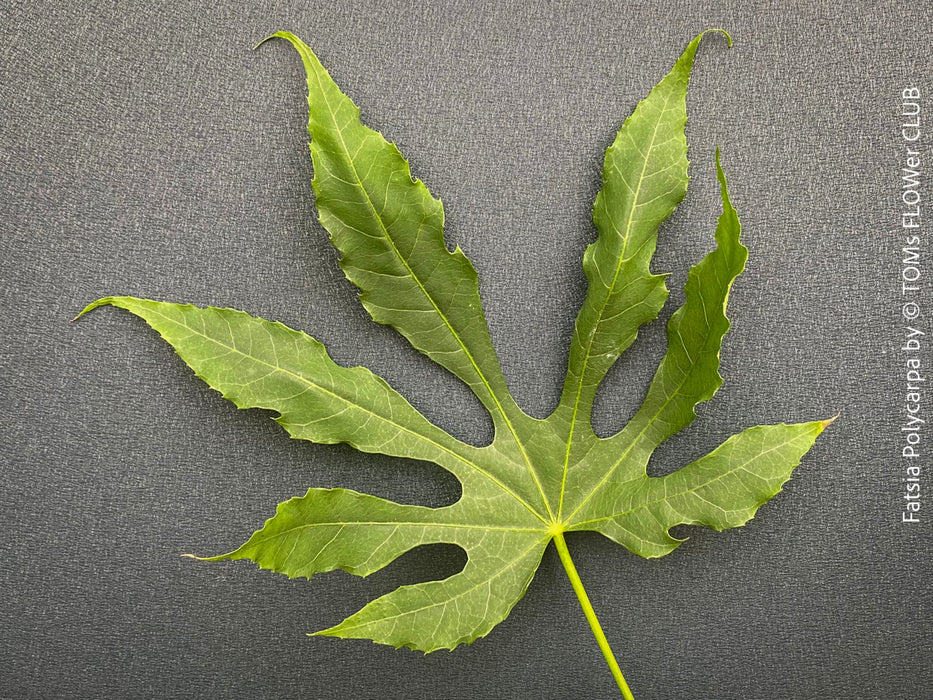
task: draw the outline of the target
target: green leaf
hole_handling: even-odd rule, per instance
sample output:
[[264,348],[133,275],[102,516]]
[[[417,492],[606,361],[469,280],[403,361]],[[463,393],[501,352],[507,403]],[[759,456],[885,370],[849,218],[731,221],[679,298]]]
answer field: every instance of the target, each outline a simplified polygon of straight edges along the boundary
[[341,91],[309,47],[291,33],[278,32],[271,36],[288,40],[299,53],[307,73],[310,147],[314,166],[313,188],[320,222],[331,235],[331,241],[341,253],[340,264],[349,280],[362,289],[361,301],[375,321],[393,326],[415,347],[467,383],[492,416],[496,428],[510,434],[509,444],[499,446],[506,459],[522,463],[538,494],[532,498],[551,512],[539,475],[528,458],[525,441],[515,423],[525,418],[509,393],[491,342],[480,302],[476,270],[458,247],[450,253],[443,238],[443,208],[419,179],[413,181],[408,163],[394,144],[360,122],[358,107]]
[[[135,313],[159,333],[194,371],[196,375],[240,408],[263,408],[279,412],[275,420],[295,438],[322,443],[347,443],[359,450],[434,462],[451,472],[466,487],[501,508],[520,505],[526,516],[536,512],[526,499],[534,499],[536,491],[522,465],[512,462],[496,448],[477,448],[457,440],[427,420],[382,379],[363,367],[344,368],[333,362],[319,342],[299,331],[232,309],[205,308],[129,297],[106,297],[88,306],[81,315],[101,305],[112,305]],[[538,525],[542,520],[532,515]]]
[[611,449],[618,449],[639,435],[648,442],[652,451],[665,439],[689,425],[695,418],[695,405],[711,398],[724,381],[718,372],[720,346],[730,324],[725,312],[732,281],[744,270],[748,250],[740,241],[741,228],[737,213],[729,200],[727,184],[716,150],[716,163],[723,208],[715,233],[717,248],[691,269],[685,288],[686,302],[672,316],[668,324],[668,350],[654,378],[642,407],[619,438],[611,441]]
[[128,310],[156,329],[198,376],[241,408],[269,408],[292,437],[324,443],[345,442],[363,451],[431,461],[450,471],[462,485],[461,499],[444,509],[402,504],[342,489],[316,489],[280,504],[274,516],[239,549],[207,560],[245,559],[290,577],[309,577],[338,568],[361,577],[379,570],[413,548],[431,543],[454,543],[467,553],[465,569],[447,579],[404,586],[372,602],[342,622],[315,634],[359,638],[426,651],[455,647],[489,633],[523,596],[552,538],[623,696],[632,698],[570,558],[563,532],[595,530],[644,558],[667,555],[681,543],[668,532],[676,525],[702,525],[715,530],[741,526],[778,492],[829,421],[751,427],[735,435],[707,455],[661,478],[647,476],[649,457],[664,440],[694,421],[696,404],[710,399],[720,385],[719,354],[729,323],[725,310],[731,286],[748,257],[717,150],[716,161],[723,210],[715,230],[716,248],[689,271],[684,303],[668,322],[668,348],[636,417],[618,434],[600,440],[591,429],[590,414],[596,390],[611,365],[635,339],[639,326],[655,318],[667,296],[664,277],[649,270],[659,228],[687,191],[685,92],[701,35],[692,41],[670,72],[624,123],[605,157],[602,187],[593,209],[598,238],[587,250],[583,262],[590,289],[577,318],[561,403],[550,417],[541,421],[525,415],[510,396],[488,334],[479,299],[476,272],[460,249],[450,252],[443,241],[441,205],[412,174],[396,147],[359,122],[359,110],[338,88],[312,51],[293,35],[279,31],[300,53],[308,76],[313,183],[320,219],[342,256],[340,262],[374,320],[394,326],[417,348],[470,385],[494,419],[495,438],[484,448],[463,443],[431,423],[383,380],[362,367],[344,368],[332,361],[321,344],[299,331],[231,309],[205,308],[127,297],[106,297],[84,310],[108,304]]
[[433,197],[421,181],[412,179],[409,165],[396,146],[360,122],[359,108],[341,91],[315,55],[301,40],[286,31],[272,35],[290,41],[300,55],[307,73],[310,147],[315,168],[312,184],[320,222],[331,235],[332,244],[342,253],[340,264],[348,278],[362,290],[361,301],[375,321],[393,326],[417,348],[467,383],[498,421],[506,409],[514,410],[482,314],[476,270],[458,247],[450,253],[443,238],[444,211],[441,202]]
[[591,407],[598,385],[619,356],[635,340],[639,326],[657,317],[668,295],[663,275],[652,274],[649,267],[655,249],[659,228],[683,198],[687,190],[686,94],[695,55],[705,31],[690,43],[669,74],[658,83],[624,123],[605,155],[602,177],[603,185],[594,202],[593,219],[600,236],[585,252],[583,265],[590,287],[575,324],[567,372],[558,415],[568,421],[571,433],[578,422],[588,424]]
[[[581,462],[570,469],[569,484],[563,495],[565,507],[572,513],[571,520],[604,486],[644,477],[649,458],[663,440],[690,424],[695,417],[695,405],[712,397],[722,383],[718,370],[721,342],[730,325],[725,310],[732,282],[744,269],[748,251],[740,242],[741,225],[729,199],[726,180],[720,164],[718,150],[716,160],[723,207],[715,233],[717,248],[691,269],[685,288],[685,303],[672,316],[668,324],[668,350],[657,371],[641,408],[621,432],[609,439],[599,441],[591,449],[601,457]],[[605,463],[612,465],[607,471]]]
[[[317,634],[333,636],[369,638],[398,647],[406,646],[429,651],[471,641],[488,633],[524,594],[549,539],[539,523],[527,518],[528,527],[521,529],[516,521],[505,519],[499,526],[466,499],[450,507],[437,509],[401,504],[343,489],[310,489],[306,495],[280,504],[274,516],[238,550],[212,559],[252,559],[262,568],[283,572],[293,577],[310,575],[339,568],[361,577],[375,572],[416,546],[435,543],[452,543],[461,546],[469,556],[464,570],[445,581],[405,586],[375,601],[340,624]],[[427,643],[421,629],[444,630],[443,637],[435,636]]]
[[718,530],[742,526],[754,516],[759,507],[776,495],[819,435],[831,421],[815,421],[809,423],[752,427],[731,437],[711,453],[665,477],[653,478],[641,474],[628,480],[619,479],[613,471],[578,514],[570,530],[596,530],[643,557],[659,557],[670,553],[683,541],[672,538],[667,531],[676,524],[703,525]]
[[133,312],[158,331],[200,378],[241,408],[263,408],[279,412],[276,419],[293,437],[323,443],[345,442],[362,451],[423,459],[441,463],[456,472],[456,464],[467,458],[472,449],[431,424],[381,378],[362,367],[344,368],[334,364],[322,345],[304,333],[231,309],[206,308],[125,297],[109,297],[93,303],[82,314],[105,303]]

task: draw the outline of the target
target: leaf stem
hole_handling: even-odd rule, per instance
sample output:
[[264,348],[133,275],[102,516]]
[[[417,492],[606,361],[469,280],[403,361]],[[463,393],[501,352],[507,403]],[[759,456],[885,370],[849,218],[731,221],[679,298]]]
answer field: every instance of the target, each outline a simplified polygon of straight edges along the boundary
[[568,549],[562,532],[553,532],[554,540],[559,556],[593,633],[613,676],[625,700],[635,700],[624,677],[611,649],[579,576]]

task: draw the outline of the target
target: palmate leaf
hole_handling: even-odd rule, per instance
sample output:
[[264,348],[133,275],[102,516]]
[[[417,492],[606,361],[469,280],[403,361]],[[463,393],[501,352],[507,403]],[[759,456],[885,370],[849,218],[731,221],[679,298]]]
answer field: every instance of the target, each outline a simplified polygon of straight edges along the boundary
[[[635,109],[608,150],[593,216],[599,236],[583,257],[589,290],[576,322],[561,403],[547,420],[531,419],[512,400],[495,354],[480,304],[476,271],[459,247],[451,252],[443,241],[443,207],[411,173],[398,148],[360,122],[358,108],[341,92],[310,48],[290,33],[279,32],[300,54],[308,75],[309,129],[317,209],[348,278],[361,289],[361,301],[374,320],[393,326],[417,348],[465,382],[492,415],[496,436],[485,448],[465,444],[431,423],[383,380],[362,367],[344,368],[331,361],[321,344],[299,331],[231,309],[204,308],[128,297],[106,297],[84,310],[107,304],[128,310],[156,329],[198,376],[241,408],[269,408],[292,437],[324,443],[345,442],[360,450],[431,461],[450,471],[462,484],[462,498],[444,509],[407,505],[343,489],[315,489],[281,504],[273,517],[240,548],[210,560],[249,559],[266,569],[301,578],[339,568],[362,577],[381,569],[412,548],[431,543],[457,544],[468,554],[464,570],[446,579],[404,586],[376,600],[341,623],[316,634],[361,638],[428,651],[455,647],[487,634],[521,598],[552,538],[589,618],[592,613],[566,547],[564,532],[594,529],[642,557],[665,556],[681,543],[668,533],[676,525],[703,525],[717,530],[741,526],[778,491],[828,422],[757,426],[736,434],[706,456],[664,477],[648,477],[645,466],[661,442],[693,421],[697,403],[710,399],[722,382],[718,371],[721,342],[730,325],[724,311],[732,282],[743,271],[747,254],[716,151],[723,211],[715,230],[716,248],[689,272],[685,301],[668,323],[668,349],[638,413],[622,431],[604,440],[595,435],[589,418],[596,391],[609,368],[635,339],[640,325],[655,319],[666,298],[665,277],[649,270],[660,226],[683,197],[687,187],[686,90],[701,35],[693,40],[670,72]],[[594,629],[605,654],[609,647],[596,622]]]

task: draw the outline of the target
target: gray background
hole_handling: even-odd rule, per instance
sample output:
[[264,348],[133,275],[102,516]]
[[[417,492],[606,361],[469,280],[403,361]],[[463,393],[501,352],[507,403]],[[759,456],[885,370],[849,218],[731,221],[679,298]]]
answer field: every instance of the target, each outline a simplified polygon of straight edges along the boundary
[[[842,416],[823,436],[785,490],[746,527],[720,534],[700,529],[669,558],[645,562],[595,534],[569,538],[578,567],[637,699],[932,698],[929,526],[901,526],[898,445],[903,390],[899,310],[899,91],[910,84],[930,92],[931,21],[922,3],[749,3],[513,3],[331,2],[6,4],[0,17],[3,128],[0,137],[0,323],[4,427],[0,500],[0,696],[12,697],[614,698],[614,686],[552,547],[528,593],[507,621],[472,646],[428,655],[352,641],[305,638],[402,583],[450,575],[464,562],[454,547],[420,549],[365,581],[338,573],[293,582],[242,563],[201,565],[178,554],[224,552],[241,543],[284,500],[312,486],[346,486],[402,501],[439,505],[457,498],[457,483],[430,465],[289,440],[261,411],[241,412],[200,383],[157,336],[131,315],[108,308],[70,325],[82,305],[105,294],[123,294],[235,307],[305,330],[324,342],[338,363],[369,365],[433,420],[466,440],[488,440],[491,423],[465,388],[388,329],[369,322],[315,218],[306,145],[304,78],[298,57],[283,41],[249,50],[274,29],[291,29],[311,45],[373,126],[397,142],[419,175],[446,204],[448,241],[460,244],[477,266],[490,329],[514,393],[526,410],[543,417],[556,403],[575,312],[586,292],[579,259],[594,233],[589,219],[603,152],[623,120],[697,32],[714,25],[732,31],[735,49],[714,37],[701,46],[689,97],[692,190],[663,229],[654,269],[673,271],[671,309],[679,303],[688,266],[709,249],[718,208],[712,152],[719,145],[752,256],[729,301],[734,324],[722,353],[726,384],[691,427],[664,445],[651,466],[654,474],[685,464],[748,424]],[[649,326],[611,373],[597,402],[598,430],[616,431],[636,408],[665,346],[663,320]]]

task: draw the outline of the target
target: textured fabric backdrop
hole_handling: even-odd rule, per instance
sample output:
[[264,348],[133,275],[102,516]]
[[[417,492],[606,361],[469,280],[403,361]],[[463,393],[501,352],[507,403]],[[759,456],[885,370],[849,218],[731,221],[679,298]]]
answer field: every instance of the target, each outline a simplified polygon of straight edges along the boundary
[[142,321],[112,308],[68,322],[87,302],[111,293],[234,307],[305,330],[325,343],[338,363],[366,365],[385,377],[431,419],[467,441],[489,440],[491,423],[463,385],[364,314],[312,207],[303,72],[297,56],[283,41],[249,48],[277,28],[292,30],[311,45],[373,126],[396,142],[446,209],[448,242],[461,245],[477,267],[490,329],[511,387],[525,410],[542,417],[556,404],[574,316],[586,290],[579,259],[594,235],[590,217],[604,151],[621,123],[697,32],[714,25],[732,31],[734,49],[715,37],[701,45],[688,101],[692,189],[662,230],[654,270],[673,272],[669,306],[612,371],[597,401],[597,428],[608,434],[632,415],[664,350],[664,320],[680,301],[688,267],[709,249],[719,205],[712,154],[719,144],[751,257],[729,300],[734,326],[723,347],[724,386],[691,427],[664,445],[652,463],[653,474],[687,463],[747,425],[840,416],[786,487],[747,527],[722,533],[682,528],[692,539],[669,557],[647,562],[593,533],[568,538],[581,575],[638,700],[932,698],[929,512],[920,525],[902,525],[901,427],[905,393],[900,319],[900,91],[915,85],[929,114],[931,22],[923,3],[696,2],[675,10],[670,2],[557,3],[255,2],[246,3],[40,2],[0,10],[3,125],[0,135],[0,319],[4,424],[0,502],[0,697],[607,698],[617,694],[553,548],[511,618],[474,645],[431,655],[303,634],[330,625],[401,583],[448,576],[464,564],[459,549],[439,546],[418,550],[365,581],[339,572],[293,582],[245,563],[201,564],[178,555],[232,550],[274,512],[275,504],[314,486],[344,486],[398,500],[439,506],[457,498],[456,482],[430,465],[289,440],[263,411],[239,411],[201,383]]

